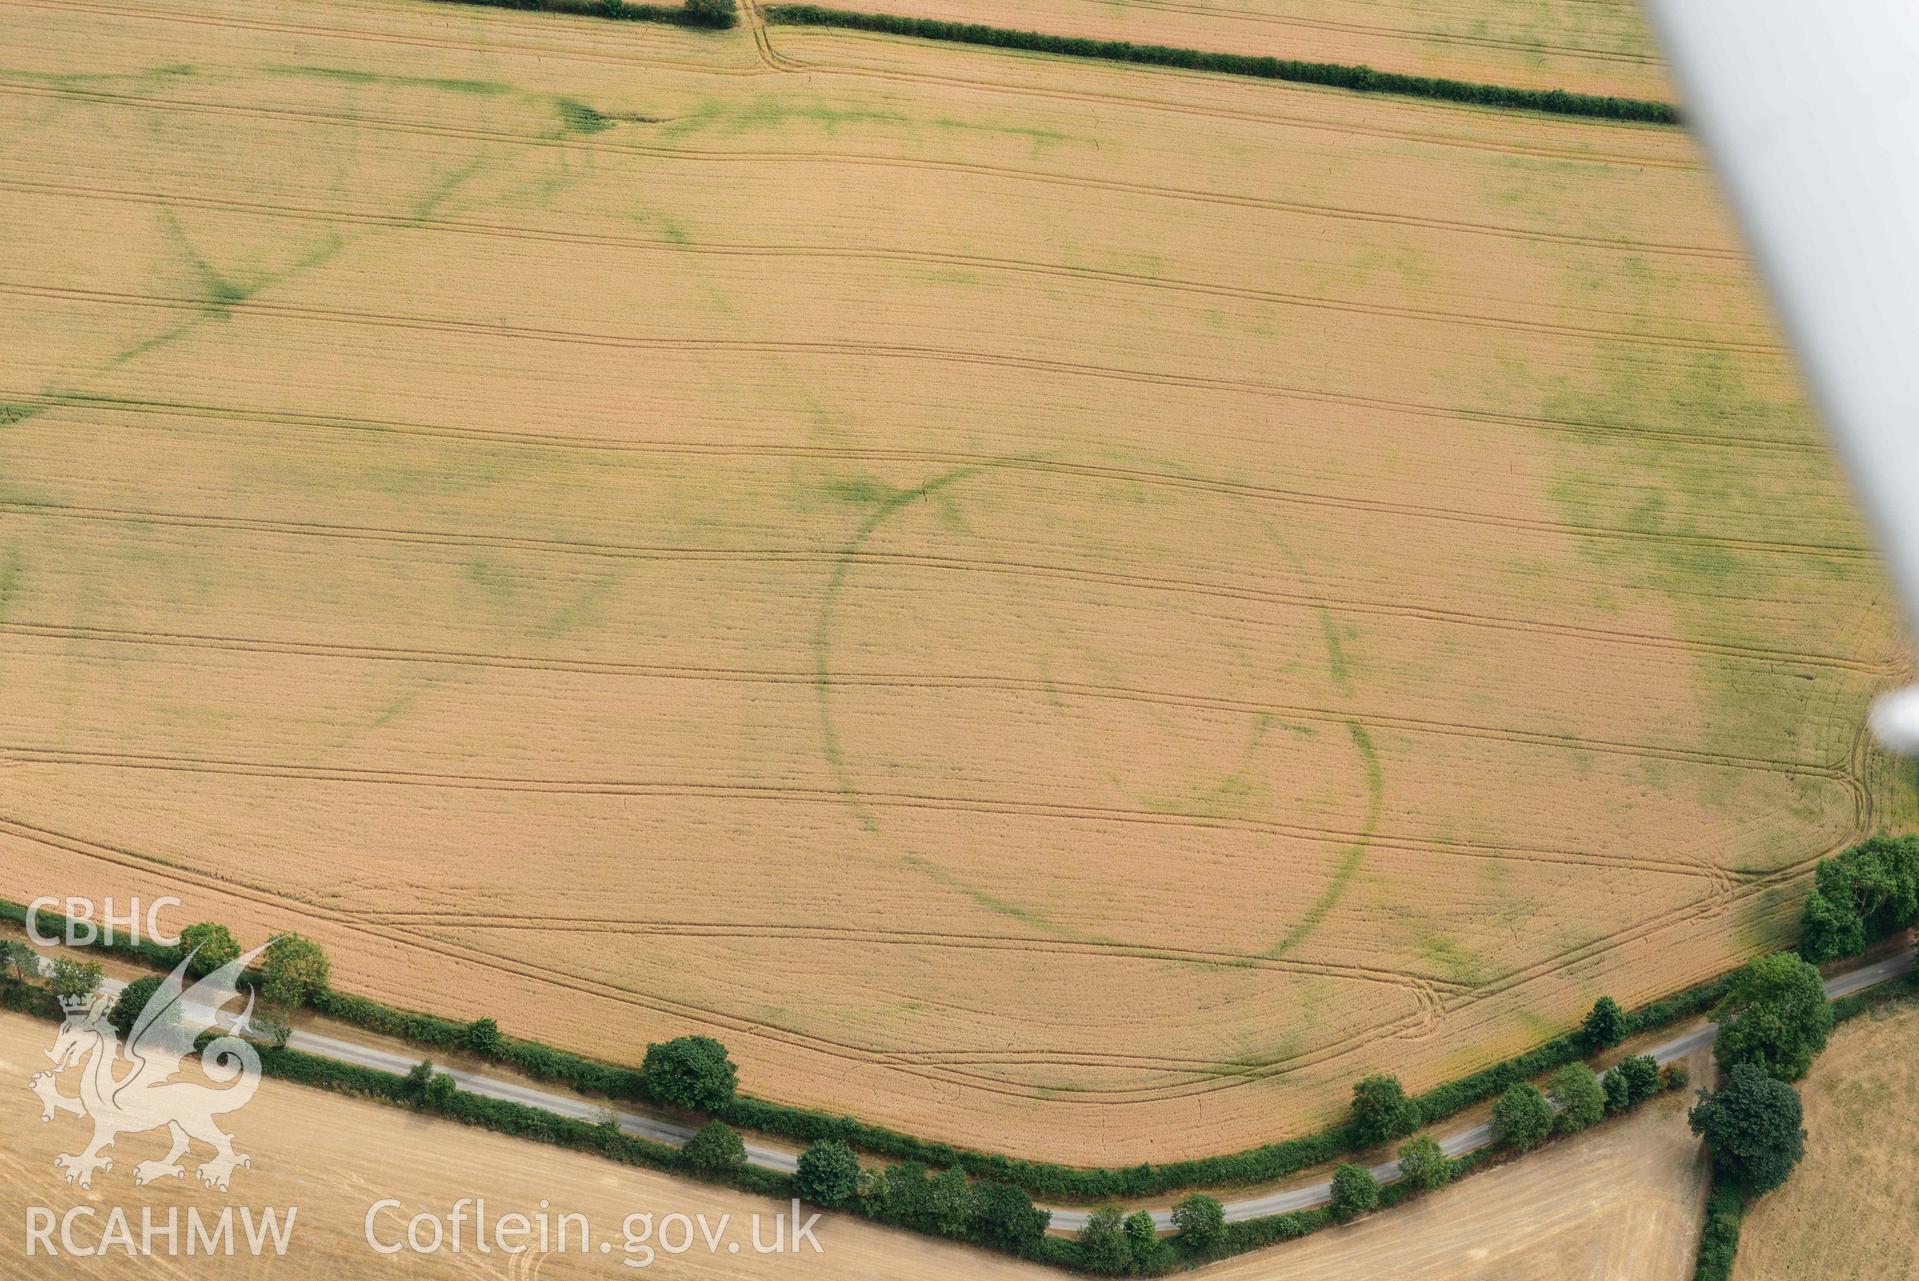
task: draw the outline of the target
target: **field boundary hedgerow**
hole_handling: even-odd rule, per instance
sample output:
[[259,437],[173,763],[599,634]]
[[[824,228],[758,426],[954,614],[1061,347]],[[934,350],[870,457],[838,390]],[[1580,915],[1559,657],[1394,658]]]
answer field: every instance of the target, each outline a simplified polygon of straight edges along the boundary
[[[697,1115],[801,1143],[835,1138],[874,1156],[962,1170],[975,1177],[1008,1183],[1033,1195],[1089,1203],[1191,1190],[1226,1189],[1269,1183],[1361,1150],[1350,1122],[1230,1154],[1121,1167],[1081,1167],[1007,1156],[920,1138],[849,1117],[739,1094],[723,1106]],[[1583,1058],[1592,1050],[1576,1028],[1525,1053],[1411,1097],[1423,1127],[1435,1125],[1522,1082]],[[484,1057],[538,1080],[561,1084],[581,1093],[634,1102],[648,1102],[639,1071],[533,1041],[503,1036]],[[430,1050],[474,1052],[466,1039],[470,1024],[395,1007],[323,986],[306,1001],[315,1013]],[[1723,993],[1731,975],[1722,975],[1627,1014],[1627,1037],[1653,1031],[1709,1009]],[[107,933],[90,946],[166,969],[178,959],[172,950]],[[0,920],[25,925],[27,907],[0,898]],[[39,912],[47,930],[64,929],[64,918],[55,912]]]
[[[854,30],[994,48],[1147,66],[1192,70],[1469,105],[1608,120],[1667,125],[1682,123],[1677,107],[1667,102],[1553,89],[1543,90],[1377,70],[1366,65],[1319,62],[1055,34],[970,23],[850,10],[811,4],[774,4],[760,11],[767,24]],[[731,1],[693,0],[686,4],[631,3],[627,0],[431,0],[446,3],[713,29],[731,28],[738,22]]]
[[724,29],[737,25],[737,13],[733,0],[701,3],[697,0],[682,4],[633,3],[627,0],[430,0],[434,3],[454,3],[526,11],[548,12],[621,21],[639,21],[706,29]]
[[[282,1045],[260,1046],[263,1071],[277,1078],[430,1112],[471,1125],[770,1196],[799,1196],[800,1178],[740,1162],[722,1169],[698,1168],[671,1144],[622,1132],[616,1118],[599,1124],[461,1089],[423,1063],[410,1075],[352,1064]],[[955,1239],[1051,1266],[1095,1272],[1114,1270],[1085,1237],[1043,1236],[1048,1211],[1037,1209],[1018,1186],[994,1175],[996,1169],[1049,1168],[930,1144],[846,1119],[737,1098],[750,1115],[764,1109],[836,1123],[836,1138],[868,1132],[905,1141],[924,1154],[952,1152],[963,1159],[945,1165],[979,1176],[975,1197],[995,1188],[1023,1206],[1028,1232],[1009,1240],[978,1212],[959,1228],[936,1228],[919,1217],[903,1218],[864,1194],[827,1206],[883,1224]],[[1344,1219],[1329,1205],[1221,1224],[1205,1242],[1155,1236],[1149,1254],[1133,1256],[1125,1269],[1140,1274],[1162,1274],[1308,1235]],[[1424,1126],[1437,1118],[1430,1108],[1453,1109],[1590,1053],[1592,1047],[1575,1033],[1553,1040],[1529,1053],[1414,1099]],[[472,1050],[469,1024],[401,1011],[321,986],[307,1003],[312,1009],[427,1046]],[[500,1038],[492,1059],[529,1070],[532,1063],[555,1070],[555,1079],[613,1087],[619,1097],[644,1098],[640,1074],[541,1045]],[[1627,1035],[1651,1030],[1710,1005],[1727,984],[1722,977],[1624,1017]],[[63,1012],[47,990],[11,980],[0,966],[0,1007],[58,1021]],[[108,932],[87,945],[162,967],[178,963],[177,950]],[[1835,1003],[1835,1016],[1846,1019],[1919,990],[1919,976],[1907,975],[1870,994],[1854,994]],[[1444,1161],[1444,1183],[1520,1154],[1495,1143]],[[1374,1196],[1367,1210],[1391,1208],[1428,1190],[1407,1178],[1380,1186],[1366,1177]],[[1351,1133],[1347,1125],[1261,1151],[1289,1150]],[[1071,1171],[1080,1174],[1144,1174],[1206,1165],[1201,1161],[1123,1171]],[[0,899],[0,919],[26,924],[29,914],[24,906]],[[66,920],[57,913],[35,913],[47,925]],[[725,1106],[706,1114],[721,1118],[740,1110]],[[1683,1075],[1662,1082],[1676,1089]],[[427,1081],[453,1089],[422,1088]]]
[[1540,111],[1546,113],[1669,125],[1681,122],[1676,106],[1664,102],[1554,90],[1540,90],[1381,71],[1362,65],[1301,61],[1268,56],[1204,51],[1180,47],[1060,35],[977,24],[840,9],[810,4],[775,4],[762,9],[768,24],[832,27],[1031,52],[1218,73],[1499,108]]
[[[531,1105],[485,1096],[456,1088],[444,1091],[425,1089],[408,1075],[350,1063],[285,1046],[256,1045],[263,1075],[327,1091],[427,1113],[480,1128],[774,1198],[800,1198],[799,1180],[788,1174],[744,1164],[717,1170],[688,1164],[675,1146],[621,1131],[616,1123],[583,1121]],[[1151,1260],[1136,1260],[1125,1270],[1140,1275],[1162,1275],[1303,1237],[1344,1220],[1329,1207],[1322,1206],[1223,1224],[1211,1242],[1197,1248],[1180,1235],[1158,1240]],[[863,1198],[825,1207],[886,1225],[951,1239],[1038,1263],[1078,1272],[1110,1272],[1079,1237],[1046,1236],[1043,1219],[1023,1241],[997,1239],[978,1221],[958,1231],[939,1231],[883,1213]],[[66,1015],[49,990],[0,976],[0,1007],[56,1023]],[[1445,1161],[1447,1184],[1520,1155],[1488,1146]],[[1376,1211],[1391,1208],[1428,1191],[1406,1179],[1377,1188]],[[144,957],[159,949],[108,940],[109,950]],[[209,1031],[201,1036],[202,1046],[217,1034]]]

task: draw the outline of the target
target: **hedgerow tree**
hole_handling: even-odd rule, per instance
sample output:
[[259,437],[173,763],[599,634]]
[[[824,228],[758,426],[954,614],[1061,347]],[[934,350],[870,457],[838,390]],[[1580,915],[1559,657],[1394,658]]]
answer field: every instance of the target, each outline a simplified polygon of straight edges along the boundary
[[919,1161],[906,1161],[885,1169],[879,1173],[875,1199],[882,1216],[897,1222],[916,1225],[930,1219],[930,1183],[926,1167]]
[[83,961],[64,956],[53,959],[45,982],[48,988],[58,998],[72,1000],[90,997],[99,989],[104,977],[103,969],[97,961]]
[[410,1068],[404,1079],[404,1085],[407,1092],[416,1099],[424,1096],[427,1086],[434,1076],[434,1065],[430,1059],[423,1059]]
[[1701,1092],[1701,1100],[1689,1113],[1691,1129],[1704,1138],[1716,1168],[1752,1195],[1760,1195],[1782,1184],[1803,1156],[1805,1136],[1801,1104],[1797,1091],[1753,1064],[1741,1063],[1730,1069],[1725,1086],[1715,1092]]
[[1335,1219],[1345,1222],[1376,1209],[1380,1198],[1380,1185],[1366,1168],[1352,1163],[1343,1163],[1336,1169],[1331,1181],[1330,1211]]
[[108,1013],[108,1021],[119,1033],[123,1040],[129,1035],[136,1020],[149,1001],[160,988],[164,980],[159,976],[144,976],[129,983],[121,991]]
[[711,1111],[732,1101],[737,1085],[737,1070],[722,1044],[710,1037],[688,1035],[649,1045],[641,1067],[641,1086],[654,1099],[681,1107]]
[[465,1030],[463,1037],[466,1048],[478,1054],[491,1056],[499,1050],[502,1038],[496,1021],[491,1018],[480,1018],[469,1024]]
[[1123,1225],[1129,1251],[1129,1263],[1133,1271],[1144,1272],[1155,1270],[1153,1266],[1156,1257],[1163,1248],[1157,1236],[1157,1229],[1150,1212],[1142,1209],[1127,1215]]
[[1815,875],[1815,885],[1803,909],[1800,952],[1809,962],[1820,963],[1863,951],[1871,942],[1919,922],[1919,838],[1879,836],[1819,863]]
[[1353,1087],[1352,1125],[1360,1147],[1371,1148],[1405,1137],[1417,1130],[1421,1119],[1418,1109],[1406,1096],[1398,1077],[1388,1074],[1379,1074],[1362,1079]]
[[1496,1141],[1520,1151],[1526,1151],[1538,1146],[1550,1135],[1554,1117],[1553,1110],[1536,1086],[1520,1081],[1510,1086],[1495,1103],[1492,1118],[1492,1131]]
[[1817,1054],[1824,1049],[1834,1020],[1818,971],[1801,957],[1786,952],[1761,957],[1738,972],[1711,1017],[1720,1025],[1715,1046],[1716,1057],[1724,1069],[1748,1063],[1783,1081],[1802,1079]]
[[736,25],[738,20],[736,0],[685,0],[684,10],[688,24],[718,29],[730,28]]
[[242,952],[240,946],[226,926],[210,922],[200,922],[185,927],[181,932],[177,951],[179,956],[187,958],[187,973],[194,977],[202,977],[238,958]]
[[444,1072],[433,1074],[424,1089],[424,1099],[428,1106],[438,1109],[444,1109],[453,1099],[457,1091],[457,1084],[452,1076]]
[[1093,1211],[1079,1236],[1082,1260],[1090,1271],[1108,1274],[1119,1274],[1127,1271],[1132,1261],[1132,1250],[1126,1235],[1122,1211],[1117,1206],[1106,1206]]
[[1582,1023],[1582,1036],[1585,1043],[1592,1050],[1606,1049],[1619,1044],[1628,1033],[1630,1025],[1626,1013],[1610,995],[1602,995]]
[[1024,1190],[1004,1182],[991,1181],[977,1187],[976,1232],[988,1243],[1017,1251],[1026,1249],[1042,1238],[1050,1221],[1050,1213],[1036,1207]]
[[1606,1109],[1606,1095],[1596,1075],[1591,1068],[1582,1063],[1570,1063],[1559,1069],[1550,1079],[1548,1089],[1552,1101],[1559,1109],[1555,1124],[1559,1132],[1565,1134],[1576,1133],[1602,1120]]
[[1172,1218],[1181,1242],[1194,1253],[1205,1253],[1217,1245],[1224,1232],[1225,1225],[1223,1205],[1214,1197],[1201,1193],[1195,1193],[1183,1199],[1173,1207]]
[[1616,1114],[1627,1110],[1632,1104],[1629,1082],[1624,1074],[1615,1068],[1607,1073],[1601,1080],[1608,1114]]
[[711,1121],[695,1133],[680,1149],[680,1161],[691,1169],[713,1173],[737,1169],[746,1163],[746,1154],[742,1138],[733,1128],[720,1121]]
[[1650,1054],[1626,1057],[1616,1065],[1608,1075],[1609,1081],[1613,1075],[1619,1076],[1626,1090],[1626,1106],[1633,1106],[1657,1094],[1660,1088],[1660,1072],[1656,1061]]
[[803,1198],[823,1206],[838,1207],[852,1200],[859,1187],[860,1169],[857,1156],[845,1142],[835,1139],[822,1139],[811,1144],[800,1156],[795,1175],[795,1188]]
[[268,1004],[290,1009],[304,1005],[312,996],[326,988],[330,973],[330,962],[319,945],[297,934],[288,933],[278,936],[268,944],[261,966],[260,996]]
[[1452,1163],[1445,1155],[1439,1143],[1427,1135],[1420,1135],[1409,1140],[1399,1148],[1397,1155],[1403,1181],[1410,1186],[1422,1191],[1429,1191],[1444,1185],[1453,1175]]
[[931,1178],[927,1190],[927,1213],[932,1227],[941,1234],[955,1237],[965,1235],[977,1211],[977,1198],[971,1183],[959,1168],[950,1168]]
[[31,977],[37,977],[39,960],[37,952],[27,944],[10,940],[0,940],[0,981],[23,981]]

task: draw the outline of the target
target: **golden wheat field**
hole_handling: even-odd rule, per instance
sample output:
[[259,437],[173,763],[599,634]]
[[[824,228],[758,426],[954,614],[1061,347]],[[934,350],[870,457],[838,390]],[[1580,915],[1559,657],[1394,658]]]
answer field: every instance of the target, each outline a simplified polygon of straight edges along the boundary
[[842,0],[835,7],[1088,37],[1311,61],[1369,65],[1382,70],[1495,84],[1672,101],[1675,91],[1636,0],[858,0]]
[[0,353],[0,894],[180,895],[183,919],[226,919],[246,940],[297,927],[331,950],[336,986],[628,1062],[671,1033],[719,1035],[753,1092],[1026,1156],[1120,1163],[1233,1149],[1326,1120],[1370,1070],[1429,1086],[1562,1031],[1603,991],[1633,1002],[1684,987],[1784,938],[1809,866],[1906,806],[1859,740],[1862,707],[1905,661],[1878,570],[1697,153],[1685,134],[753,23],[728,35],[393,0],[0,0]]

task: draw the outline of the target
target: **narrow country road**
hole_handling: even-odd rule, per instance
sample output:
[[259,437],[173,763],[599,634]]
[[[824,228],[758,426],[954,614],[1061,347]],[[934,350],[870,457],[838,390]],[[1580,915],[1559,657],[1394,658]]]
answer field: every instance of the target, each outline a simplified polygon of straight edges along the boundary
[[[595,1121],[609,1115],[609,1106],[570,1094],[463,1071],[448,1071],[460,1088],[475,1094],[541,1108],[572,1118]],[[418,1060],[419,1056],[364,1045],[306,1030],[292,1031],[288,1044],[297,1050],[351,1064],[405,1074]],[[1323,1181],[1224,1205],[1227,1221],[1238,1221],[1320,1206],[1331,1199],[1330,1183]],[[1829,999],[1836,999],[1908,973],[1914,968],[1914,951],[1910,948],[1893,956],[1833,977],[1824,983]],[[612,1108],[622,1131],[677,1146],[691,1137],[694,1128],[656,1117]],[[1661,1064],[1680,1059],[1713,1042],[1717,1027],[1709,1025],[1657,1046],[1648,1052]],[[1439,1139],[1443,1152],[1455,1157],[1489,1145],[1493,1141],[1489,1124],[1480,1124]],[[790,1174],[797,1166],[793,1154],[748,1142],[745,1147],[749,1163]],[[1057,1208],[1052,1209],[1052,1228],[1074,1232],[1086,1225],[1089,1210]],[[1385,1184],[1400,1177],[1396,1160],[1371,1167],[1373,1176]],[[1171,1229],[1171,1211],[1158,1211],[1152,1217],[1162,1230]],[[113,995],[126,985],[123,980],[105,980],[102,989]]]

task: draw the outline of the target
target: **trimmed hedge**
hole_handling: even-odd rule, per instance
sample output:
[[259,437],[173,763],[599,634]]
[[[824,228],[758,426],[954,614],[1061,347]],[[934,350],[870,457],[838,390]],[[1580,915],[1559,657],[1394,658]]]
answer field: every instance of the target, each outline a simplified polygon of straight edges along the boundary
[[[675,1146],[621,1132],[616,1126],[570,1118],[546,1110],[455,1089],[422,1092],[410,1076],[349,1064],[281,1046],[256,1045],[263,1073],[281,1080],[429,1112],[508,1135],[560,1146],[628,1164],[664,1170],[779,1199],[798,1195],[794,1177],[748,1164],[717,1170],[690,1169]],[[1152,1275],[1302,1237],[1337,1222],[1329,1206],[1226,1224],[1218,1239],[1201,1250],[1192,1248],[1180,1237],[1160,1240],[1150,1260],[1135,1259],[1131,1272]],[[963,1230],[940,1233],[946,1237],[1053,1267],[1084,1272],[1091,1263],[1079,1238],[1044,1237],[1012,1243],[994,1237],[988,1224],[977,1216]],[[59,1022],[64,1013],[48,991],[25,983],[0,981],[0,1006]],[[862,1194],[844,1210],[878,1222],[929,1231],[916,1217],[889,1215]],[[1454,1180],[1505,1158],[1488,1147],[1450,1162]],[[1424,1191],[1402,1180],[1378,1189],[1378,1208],[1390,1208]],[[431,1076],[430,1062],[416,1066],[414,1076]],[[210,1031],[201,1037],[202,1046],[216,1035]],[[428,1020],[429,1029],[447,1021]]]
[[737,25],[737,13],[723,15],[720,10],[709,5],[630,3],[625,0],[434,0],[439,3],[456,3],[528,11],[538,11],[625,21],[642,21],[701,28],[723,28]]
[[[1196,1159],[1121,1167],[1078,1167],[981,1152],[912,1136],[858,1120],[740,1095],[724,1107],[702,1114],[736,1127],[807,1143],[834,1137],[872,1155],[939,1168],[957,1167],[977,1178],[1011,1183],[1036,1197],[1088,1202],[1155,1196],[1188,1189],[1241,1187],[1267,1183],[1341,1158],[1360,1146],[1348,1124],[1235,1153]],[[1578,1028],[1521,1055],[1414,1097],[1423,1126],[1431,1126],[1507,1089],[1584,1057],[1588,1050]],[[532,1041],[503,1037],[492,1058],[531,1077],[618,1100],[649,1101],[638,1072]],[[317,1012],[366,1029],[444,1051],[467,1050],[468,1023],[398,1009],[366,998],[324,989],[308,1003]],[[1640,1008],[1628,1016],[1628,1035],[1648,1032],[1711,1008],[1725,991],[1730,974]],[[120,943],[114,949],[168,967],[178,959],[170,949]],[[24,909],[0,900],[0,918],[24,921]]]
[[1728,1281],[1735,1261],[1745,1198],[1734,1181],[1715,1174],[1709,1194],[1695,1261],[1694,1281]]
[[1378,71],[1365,66],[1313,62],[1051,34],[966,23],[844,10],[811,4],[777,4],[763,10],[768,23],[842,28],[969,44],[1130,63],[1206,71],[1483,106],[1540,111],[1548,113],[1664,124],[1679,123],[1678,110],[1670,103],[1551,90],[1528,89]]

